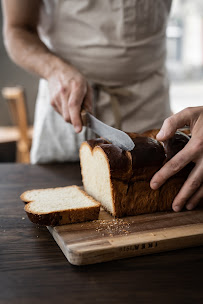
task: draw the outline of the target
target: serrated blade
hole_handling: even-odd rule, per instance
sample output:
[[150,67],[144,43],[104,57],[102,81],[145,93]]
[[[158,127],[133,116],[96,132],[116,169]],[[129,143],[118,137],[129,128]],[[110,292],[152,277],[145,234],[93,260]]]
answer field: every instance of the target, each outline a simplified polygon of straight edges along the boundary
[[86,112],[86,126],[91,129],[94,133],[102,137],[108,141],[124,150],[129,151],[133,150],[134,146],[135,146],[134,143],[130,137],[124,132],[107,125],[96,118],[88,112]]

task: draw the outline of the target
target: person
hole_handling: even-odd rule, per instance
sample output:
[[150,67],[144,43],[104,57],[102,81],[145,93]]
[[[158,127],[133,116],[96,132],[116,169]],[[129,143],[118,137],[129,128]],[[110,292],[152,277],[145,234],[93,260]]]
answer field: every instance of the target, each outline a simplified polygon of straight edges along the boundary
[[185,206],[190,210],[197,206],[203,196],[203,107],[188,108],[176,114],[171,116],[168,91],[169,85],[165,65],[166,52],[165,41],[165,35],[167,20],[172,0],[145,0],[141,1],[127,0],[85,0],[79,1],[67,0],[38,0],[34,1],[24,0],[2,0],[4,19],[4,34],[5,44],[9,54],[13,61],[25,69],[35,73],[41,77],[35,112],[34,135],[31,156],[32,163],[43,163],[53,161],[77,160],[79,146],[88,136],[92,136],[82,125],[80,113],[83,107],[108,124],[129,132],[140,132],[154,128],[162,128],[156,138],[163,141],[173,136],[177,129],[186,125],[190,126],[192,137],[188,144],[153,176],[150,185],[152,189],[157,189],[168,179],[192,161],[196,164],[172,204],[174,211],[179,211]]

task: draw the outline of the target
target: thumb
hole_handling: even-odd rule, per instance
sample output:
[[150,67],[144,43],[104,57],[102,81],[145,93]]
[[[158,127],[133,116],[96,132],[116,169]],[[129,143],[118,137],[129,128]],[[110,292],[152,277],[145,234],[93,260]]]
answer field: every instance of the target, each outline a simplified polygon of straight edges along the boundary
[[188,108],[183,110],[173,115],[166,119],[165,120],[158,134],[157,133],[156,139],[160,141],[164,141],[170,138],[174,135],[178,128],[181,128],[185,126],[186,125],[190,125],[191,114]]

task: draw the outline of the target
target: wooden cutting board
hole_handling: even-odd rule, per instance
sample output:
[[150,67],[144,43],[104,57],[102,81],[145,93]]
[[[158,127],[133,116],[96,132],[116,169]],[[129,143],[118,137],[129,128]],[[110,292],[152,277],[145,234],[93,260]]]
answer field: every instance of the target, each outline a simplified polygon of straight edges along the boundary
[[99,220],[95,221],[54,227],[47,227],[60,247],[66,257],[71,264],[78,265],[92,264],[102,262],[118,259],[172,250],[189,247],[203,245],[203,209],[198,210],[186,211],[178,213],[172,212],[156,213],[137,216],[127,217],[120,219],[115,219],[103,210],[101,210]]

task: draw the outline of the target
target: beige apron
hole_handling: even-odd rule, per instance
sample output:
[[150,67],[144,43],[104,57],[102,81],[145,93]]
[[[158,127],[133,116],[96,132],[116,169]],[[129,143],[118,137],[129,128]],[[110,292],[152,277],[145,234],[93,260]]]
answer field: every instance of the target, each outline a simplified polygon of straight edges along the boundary
[[[170,115],[167,75],[165,69],[166,50],[165,45],[165,33],[167,18],[170,10],[171,0],[75,0],[44,0],[41,10],[41,15],[39,27],[39,35],[48,48],[62,58],[76,67],[87,79],[93,85],[95,92],[94,110],[97,117],[106,123],[126,131],[141,132],[148,129],[160,127],[164,119]],[[84,129],[79,135],[75,134],[72,126],[64,121],[62,117],[54,111],[50,104],[48,86],[46,80],[41,80],[36,106],[34,136],[31,154],[31,163],[44,163],[54,161],[73,161],[78,160],[78,150],[81,142],[92,136],[91,132]]]

